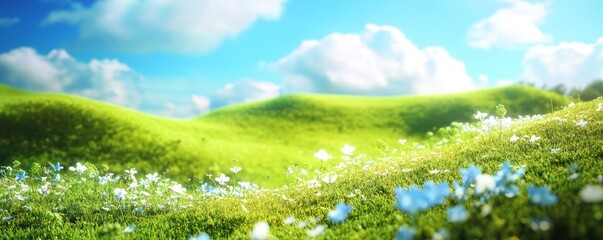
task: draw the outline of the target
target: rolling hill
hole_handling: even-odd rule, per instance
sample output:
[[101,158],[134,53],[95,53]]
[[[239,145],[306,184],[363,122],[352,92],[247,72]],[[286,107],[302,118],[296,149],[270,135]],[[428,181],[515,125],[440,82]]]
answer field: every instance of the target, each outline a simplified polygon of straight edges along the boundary
[[8,165],[16,159],[26,165],[37,162],[43,165],[59,161],[64,165],[72,165],[78,162],[90,162],[98,165],[106,164],[114,171],[135,167],[141,172],[168,171],[167,176],[182,180],[193,177],[203,177],[208,173],[218,174],[230,172],[229,167],[239,166],[243,169],[233,180],[245,179],[266,186],[280,186],[289,179],[283,174],[290,165],[305,168],[329,167],[330,162],[325,163],[315,160],[312,155],[320,148],[334,154],[346,143],[361,148],[368,154],[379,153],[375,146],[376,140],[380,139],[393,146],[401,137],[410,141],[423,139],[426,133],[447,125],[454,121],[470,121],[476,111],[494,112],[495,105],[504,104],[511,116],[550,112],[569,102],[565,97],[553,93],[524,86],[510,86],[457,94],[379,98],[324,95],[290,95],[271,100],[228,107],[214,111],[193,119],[179,120],[157,117],[112,105],[68,95],[24,92],[0,85],[0,165]]

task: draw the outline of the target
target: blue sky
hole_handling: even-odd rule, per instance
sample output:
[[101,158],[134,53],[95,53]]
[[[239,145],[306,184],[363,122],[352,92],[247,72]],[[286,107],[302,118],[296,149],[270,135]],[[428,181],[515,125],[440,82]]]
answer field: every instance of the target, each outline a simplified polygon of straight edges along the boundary
[[176,117],[190,117],[227,105],[270,98],[281,95],[299,92],[380,96],[456,92],[507,84],[520,81],[549,86],[563,84],[574,87],[582,87],[594,78],[603,78],[603,23],[596,9],[603,9],[603,2],[596,0],[443,0],[439,1],[297,0],[161,0],[147,1],[125,0],[5,0],[0,3],[0,83],[35,91],[65,92],[125,106],[158,115]]

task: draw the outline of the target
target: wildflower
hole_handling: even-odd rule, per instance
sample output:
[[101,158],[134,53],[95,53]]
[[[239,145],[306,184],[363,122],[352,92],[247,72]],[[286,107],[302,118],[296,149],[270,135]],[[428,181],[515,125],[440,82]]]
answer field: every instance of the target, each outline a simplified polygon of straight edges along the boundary
[[427,201],[427,203],[431,206],[442,204],[444,200],[450,193],[448,186],[448,184],[444,182],[441,183],[436,185],[436,184],[430,181],[429,181],[424,184],[424,189],[423,191],[424,197]]
[[333,223],[341,223],[345,221],[348,216],[349,212],[354,208],[350,205],[343,203],[338,203],[335,207],[335,209],[329,212],[328,215],[329,220]]
[[186,188],[182,187],[182,185],[180,184],[175,184],[169,188],[171,189],[171,190],[179,194],[184,194],[182,193],[186,192]]
[[238,182],[238,183],[242,189],[250,189],[251,184],[249,183],[251,182]]
[[256,223],[251,233],[251,239],[254,240],[264,240],[269,239],[269,233],[270,227],[268,224],[268,223],[261,221],[263,222],[260,222]]
[[408,141],[405,139],[399,139],[398,143],[399,142],[402,146],[403,145]]
[[130,233],[134,231],[136,227],[135,225],[131,225],[127,227],[122,231],[125,233]]
[[283,222],[284,224],[289,225],[293,224],[295,221],[295,217],[291,216],[290,216],[286,218],[285,218]]
[[316,237],[324,232],[326,228],[324,225],[319,225],[314,228],[306,232],[307,236],[312,238]]
[[127,194],[127,191],[124,189],[120,188],[116,188],[115,190],[114,188],[114,195],[116,200],[120,200],[124,199],[126,194]]
[[453,182],[454,192],[454,196],[457,200],[461,200],[464,199],[465,191],[466,189],[460,185],[457,181],[455,181]]
[[242,170],[242,168],[237,166],[235,166],[229,169],[235,174]]
[[535,231],[548,231],[552,226],[552,224],[549,218],[537,217],[532,219],[530,223],[530,227]]
[[554,148],[552,149],[551,150],[552,155],[553,154],[556,154],[562,149],[558,148]]
[[44,184],[46,185],[42,185],[37,191],[41,194],[44,195],[48,195],[50,193],[49,188],[49,184]]
[[575,126],[584,127],[587,125],[587,122],[583,120],[581,120],[575,124],[577,125]]
[[481,210],[480,215],[481,217],[485,217],[490,214],[490,213],[492,209],[492,205],[491,204],[487,204],[483,206]]
[[585,202],[591,203],[595,203],[603,201],[603,188],[599,185],[589,185],[591,184],[584,186],[579,193],[580,198]]
[[315,179],[311,179],[313,180],[308,181],[308,188],[316,188],[321,187],[321,185],[319,181]]
[[152,174],[148,174],[146,175],[146,179],[150,182],[157,182],[158,180],[158,173],[154,173]]
[[466,221],[469,216],[469,215],[465,209],[462,205],[457,205],[457,206],[450,208],[447,209],[448,222],[449,221],[455,223],[461,223],[465,221]]
[[51,181],[55,182],[59,182],[61,178],[59,174],[58,173],[54,176],[56,177]]
[[142,207],[138,207],[136,208],[135,208],[134,212],[139,213],[143,213],[144,211]]
[[76,173],[80,174],[86,171],[87,167],[78,162],[75,167],[73,166],[69,167],[69,170],[72,171],[76,172]]
[[485,192],[486,191],[492,191],[496,188],[496,183],[495,178],[488,174],[481,174],[477,176],[476,181],[475,190],[477,194],[481,194]]
[[99,184],[103,185],[107,183],[109,181],[109,177],[107,176],[99,176]]
[[515,142],[519,140],[519,137],[515,135],[514,135],[510,138],[510,142]]
[[223,185],[230,180],[230,178],[224,174],[223,173],[217,178],[214,179],[221,185]]
[[335,182],[338,177],[338,175],[333,173],[333,174],[329,176],[329,175],[324,176],[322,179],[322,181],[328,184],[333,183]]
[[305,175],[309,174],[308,173],[307,170],[303,169],[301,169],[300,174]]
[[345,144],[341,149],[342,153],[346,155],[353,155],[354,150],[355,152],[355,147],[351,146],[347,144]]
[[534,135],[532,135],[529,140],[530,143],[534,143],[541,139],[542,138]]
[[5,216],[7,217],[3,217],[2,220],[3,221],[8,221],[14,218],[12,217],[14,216]]
[[574,104],[576,103],[572,102],[568,105],[568,107],[572,107],[576,105]]
[[534,204],[541,206],[549,206],[555,204],[557,201],[557,196],[556,196],[552,193],[548,187],[544,186],[540,187],[530,186],[528,188],[528,193],[530,201]]
[[399,228],[395,237],[394,240],[411,240],[413,239],[417,229],[405,226],[403,226]]
[[426,182],[423,190],[413,185],[410,189],[404,189],[399,187],[394,190],[396,197],[396,206],[400,211],[412,213],[416,212],[420,210],[424,210],[436,205],[441,204],[443,201],[450,193],[448,186],[445,182],[437,185],[432,182]]
[[441,228],[440,230],[432,235],[432,239],[437,240],[441,240],[448,239],[450,236],[449,232],[444,228]]
[[193,237],[189,237],[188,240],[210,240],[210,236],[206,233],[202,233],[198,235]]
[[125,172],[131,176],[135,175],[137,172],[138,171],[134,168],[130,168],[129,170],[125,170]]
[[289,166],[287,169],[287,174],[292,174],[293,172],[293,167]]
[[474,118],[481,121],[485,119],[488,115],[487,113],[481,113],[479,110],[474,116]]
[[573,180],[571,181],[578,179],[580,177],[580,173],[572,173],[568,178],[568,180]]
[[596,111],[602,111],[603,109],[603,104],[601,103],[600,102],[597,106]]
[[16,180],[19,181],[21,181],[25,179],[26,177],[27,179],[26,172],[22,170],[22,171],[16,174],[15,177],[16,175]]
[[52,169],[53,169],[53,171],[57,172],[64,168],[64,167],[60,165],[60,162],[55,163],[57,164],[50,164]]
[[461,169],[460,172],[462,176],[463,186],[466,190],[475,179],[482,173],[481,169],[472,164],[468,168],[464,169]]
[[323,149],[320,149],[319,151],[314,154],[314,157],[320,160],[325,162],[334,157],[330,155]]

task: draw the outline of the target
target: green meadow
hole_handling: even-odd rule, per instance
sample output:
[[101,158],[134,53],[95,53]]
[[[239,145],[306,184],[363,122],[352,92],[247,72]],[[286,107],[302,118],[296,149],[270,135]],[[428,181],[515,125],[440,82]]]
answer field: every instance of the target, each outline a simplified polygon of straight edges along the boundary
[[4,87],[0,101],[0,166],[0,239],[367,239],[564,239],[603,239],[603,101],[575,102],[553,93],[524,86],[512,86],[458,94],[412,97],[373,98],[314,95],[291,95],[272,100],[229,107],[187,121],[159,118],[106,104],[65,95],[28,93]]
[[466,93],[442,95],[380,98],[321,95],[292,95],[262,102],[245,104],[223,108],[192,119],[178,120],[157,117],[108,104],[67,95],[31,93],[0,86],[0,127],[0,165],[8,165],[17,159],[28,167],[33,161],[42,165],[58,161],[70,166],[78,162],[89,162],[99,165],[106,165],[114,171],[122,171],[132,167],[147,173],[158,172],[181,181],[186,181],[190,178],[202,179],[208,174],[218,174],[228,172],[231,167],[238,166],[245,170],[237,177],[267,187],[279,187],[287,182],[286,171],[290,165],[308,169],[318,167],[312,155],[321,148],[329,152],[337,152],[345,143],[357,147],[367,154],[375,154],[380,151],[375,147],[378,143],[396,144],[399,139],[406,139],[410,142],[425,140],[429,133],[455,122],[470,122],[475,111],[492,112],[498,104],[505,104],[510,116],[548,113],[569,103],[569,99],[553,93],[525,86],[511,86]]

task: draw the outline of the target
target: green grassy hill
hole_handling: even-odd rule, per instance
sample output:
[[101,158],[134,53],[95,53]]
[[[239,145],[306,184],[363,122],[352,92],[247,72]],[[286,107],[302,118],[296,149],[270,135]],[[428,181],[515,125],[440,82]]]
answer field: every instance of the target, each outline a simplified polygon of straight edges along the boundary
[[497,104],[505,104],[511,116],[550,112],[568,103],[567,99],[556,94],[523,86],[515,86],[482,90],[468,93],[426,96],[376,98],[321,95],[290,95],[267,101],[227,107],[190,120],[176,120],[157,117],[107,104],[66,95],[30,93],[0,86],[0,165],[7,165],[16,159],[27,165],[35,161],[43,165],[58,161],[72,166],[76,162],[91,162],[97,164],[106,164],[115,171],[133,167],[145,172],[164,171],[169,170],[168,175],[181,180],[194,176],[203,177],[207,173],[228,173],[230,167],[239,166],[244,169],[236,178],[249,180],[264,186],[281,186],[288,178],[283,174],[290,165],[305,168],[327,167],[332,163],[317,163],[312,156],[317,150],[323,148],[332,154],[338,153],[343,144],[349,144],[365,150],[367,154],[378,153],[375,144],[378,138],[393,146],[402,137],[410,141],[423,139],[426,133],[455,121],[469,121],[477,110],[492,112]]

